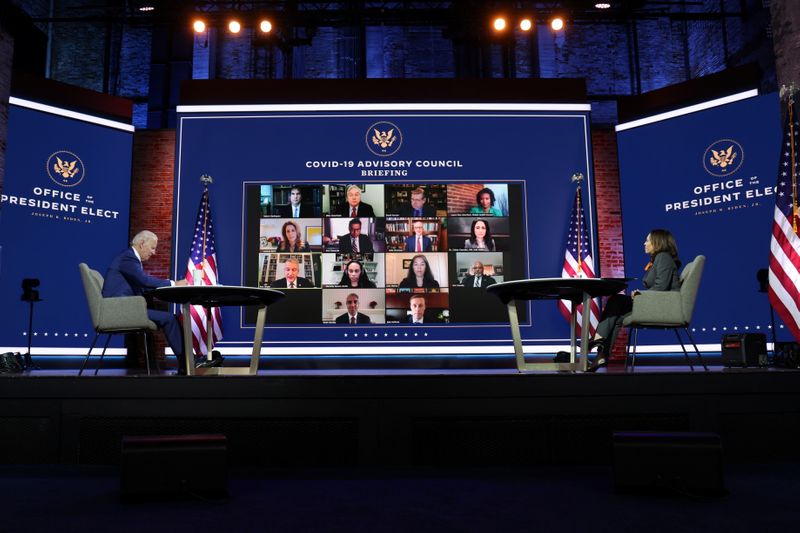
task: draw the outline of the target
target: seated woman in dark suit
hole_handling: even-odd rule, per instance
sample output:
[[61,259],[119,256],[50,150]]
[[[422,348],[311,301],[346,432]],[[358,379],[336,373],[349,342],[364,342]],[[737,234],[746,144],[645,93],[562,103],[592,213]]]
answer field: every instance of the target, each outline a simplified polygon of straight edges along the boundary
[[281,231],[282,235],[282,240],[278,245],[277,250],[283,252],[309,252],[309,246],[300,237],[299,226],[294,221],[290,220],[283,224]]
[[[678,272],[681,263],[678,257],[677,245],[673,236],[669,231],[662,229],[654,229],[648,234],[644,244],[644,251],[651,259],[645,267],[646,274],[643,279],[644,290],[657,291],[679,291],[681,285]],[[594,338],[590,343],[590,349],[596,346],[599,351],[594,363],[587,371],[594,371],[606,364],[620,327],[625,317],[631,313],[633,304],[633,298],[645,291],[634,290],[630,296],[618,294],[610,297],[604,309]]]
[[434,278],[429,263],[424,255],[416,255],[412,258],[407,275],[399,284],[399,288],[439,288],[439,284]]
[[490,227],[487,221],[482,219],[477,219],[472,222],[470,233],[470,237],[465,241],[464,248],[466,249],[492,251],[496,251],[495,243],[491,235]]
[[376,287],[375,283],[370,280],[361,262],[354,260],[350,260],[345,266],[341,280],[338,285],[343,286],[357,288],[374,288]]

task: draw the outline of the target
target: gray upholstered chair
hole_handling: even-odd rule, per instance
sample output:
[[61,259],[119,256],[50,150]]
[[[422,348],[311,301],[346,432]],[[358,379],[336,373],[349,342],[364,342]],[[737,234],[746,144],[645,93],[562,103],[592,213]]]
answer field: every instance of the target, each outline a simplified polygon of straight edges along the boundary
[[79,371],[80,376],[88,361],[92,351],[99,337],[103,334],[108,334],[95,374],[96,375],[102,363],[103,358],[111,338],[115,334],[142,332],[145,336],[145,358],[148,374],[150,374],[150,366],[146,335],[147,331],[155,332],[157,328],[156,324],[148,318],[145,297],[139,296],[104,298],[101,293],[104,280],[100,273],[88,267],[85,263],[80,263],[79,268],[93,325],[96,335]]
[[[632,312],[623,320],[623,325],[630,328],[633,336],[629,335],[629,345],[632,337],[632,350],[631,367],[635,369],[636,347],[639,329],[673,329],[683,350],[686,360],[693,372],[694,370],[684,344],[678,331],[679,327],[683,329],[693,346],[700,362],[706,371],[708,369],[690,333],[689,328],[696,301],[705,261],[705,256],[699,255],[685,266],[680,276],[681,282],[681,291],[645,291],[634,298]],[[630,344],[626,356],[626,369],[627,369]]]

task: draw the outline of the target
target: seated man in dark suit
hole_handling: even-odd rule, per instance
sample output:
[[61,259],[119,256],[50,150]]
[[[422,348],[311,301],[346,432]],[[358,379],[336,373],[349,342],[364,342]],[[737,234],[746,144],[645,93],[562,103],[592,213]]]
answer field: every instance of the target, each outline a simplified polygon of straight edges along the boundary
[[365,314],[358,312],[359,304],[359,298],[357,294],[351,293],[346,297],[346,305],[348,312],[341,315],[336,318],[336,324],[367,324],[371,323],[371,319]]
[[480,261],[475,261],[472,268],[473,275],[468,275],[463,278],[462,283],[463,287],[485,288],[496,283],[496,280],[491,276],[485,275],[483,274],[484,266]]
[[284,263],[284,278],[280,278],[273,281],[270,285],[271,288],[312,288],[313,284],[307,279],[303,277],[299,277],[300,266],[298,260],[289,257]]
[[339,207],[336,213],[341,216],[353,218],[357,217],[374,218],[375,216],[374,211],[371,205],[361,201],[361,190],[359,186],[355,185],[349,185],[346,190],[346,194],[347,202]]
[[406,242],[405,251],[410,252],[427,252],[431,251],[432,239],[424,235],[424,226],[423,222],[418,220],[413,222],[414,235],[407,237]]
[[287,218],[303,218],[314,217],[314,211],[313,206],[302,204],[302,194],[299,187],[293,187],[290,192],[290,203],[287,205],[283,205],[277,206],[277,213],[280,217]]
[[367,235],[361,235],[361,228],[362,225],[360,219],[354,218],[348,223],[349,234],[338,236],[339,246],[339,253],[350,255],[355,254],[374,253],[374,248],[372,243]]
[[[155,254],[158,240],[155,234],[146,230],[138,233],[131,242],[131,246],[113,259],[106,272],[102,292],[103,297],[114,297],[141,296],[146,290],[173,285],[183,286],[188,284],[185,279],[174,281],[152,277],[144,272],[142,264]],[[176,316],[170,312],[152,309],[147,309],[148,317],[162,329],[169,345],[178,360],[178,373],[184,373],[186,367],[182,329]]]
[[399,216],[417,217],[435,217],[436,212],[434,207],[426,203],[425,189],[419,187],[411,191],[410,204],[403,205],[400,209]]

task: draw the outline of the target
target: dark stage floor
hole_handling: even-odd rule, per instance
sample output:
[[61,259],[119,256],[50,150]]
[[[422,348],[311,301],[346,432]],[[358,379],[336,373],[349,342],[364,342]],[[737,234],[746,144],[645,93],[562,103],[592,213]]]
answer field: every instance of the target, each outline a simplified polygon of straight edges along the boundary
[[617,494],[612,489],[612,468],[600,466],[551,466],[531,468],[389,469],[231,469],[229,473],[229,498],[218,503],[194,500],[125,504],[119,502],[119,473],[112,467],[17,466],[0,468],[0,498],[4,510],[0,530],[9,532],[76,531],[154,532],[158,531],[391,532],[526,532],[537,531],[650,532],[793,532],[800,521],[796,499],[800,489],[800,463],[788,463],[727,465],[724,480],[727,494],[717,498],[695,498],[678,494],[667,495]]

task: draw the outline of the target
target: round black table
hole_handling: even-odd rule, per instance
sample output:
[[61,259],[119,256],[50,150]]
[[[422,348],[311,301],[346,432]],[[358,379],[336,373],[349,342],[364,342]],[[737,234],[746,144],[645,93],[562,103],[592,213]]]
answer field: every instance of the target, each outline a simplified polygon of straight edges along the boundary
[[[259,306],[254,337],[253,349],[249,368],[205,368],[195,369],[194,362],[192,342],[191,320],[183,320],[184,348],[187,375],[202,374],[228,375],[241,374],[255,375],[258,369],[259,359],[263,336],[267,306],[283,298],[285,293],[273,289],[236,286],[211,285],[201,285],[197,286],[180,286],[162,287],[152,291],[153,296],[163,301],[181,305],[184,318],[190,316],[190,306],[195,305],[203,306],[208,314],[209,308],[225,306]],[[207,328],[207,344],[210,352],[212,332]]]
[[[578,370],[585,371],[587,367],[590,321],[590,313],[586,312],[582,313],[581,335],[581,350],[580,361],[576,363],[576,344],[577,306],[582,303],[587,310],[593,298],[615,294],[626,289],[629,278],[540,278],[504,282],[488,286],[486,290],[500,298],[507,305],[515,352],[517,367],[520,372],[528,370]],[[571,301],[570,331],[571,347],[569,363],[525,363],[516,305],[516,300],[559,300]]]

